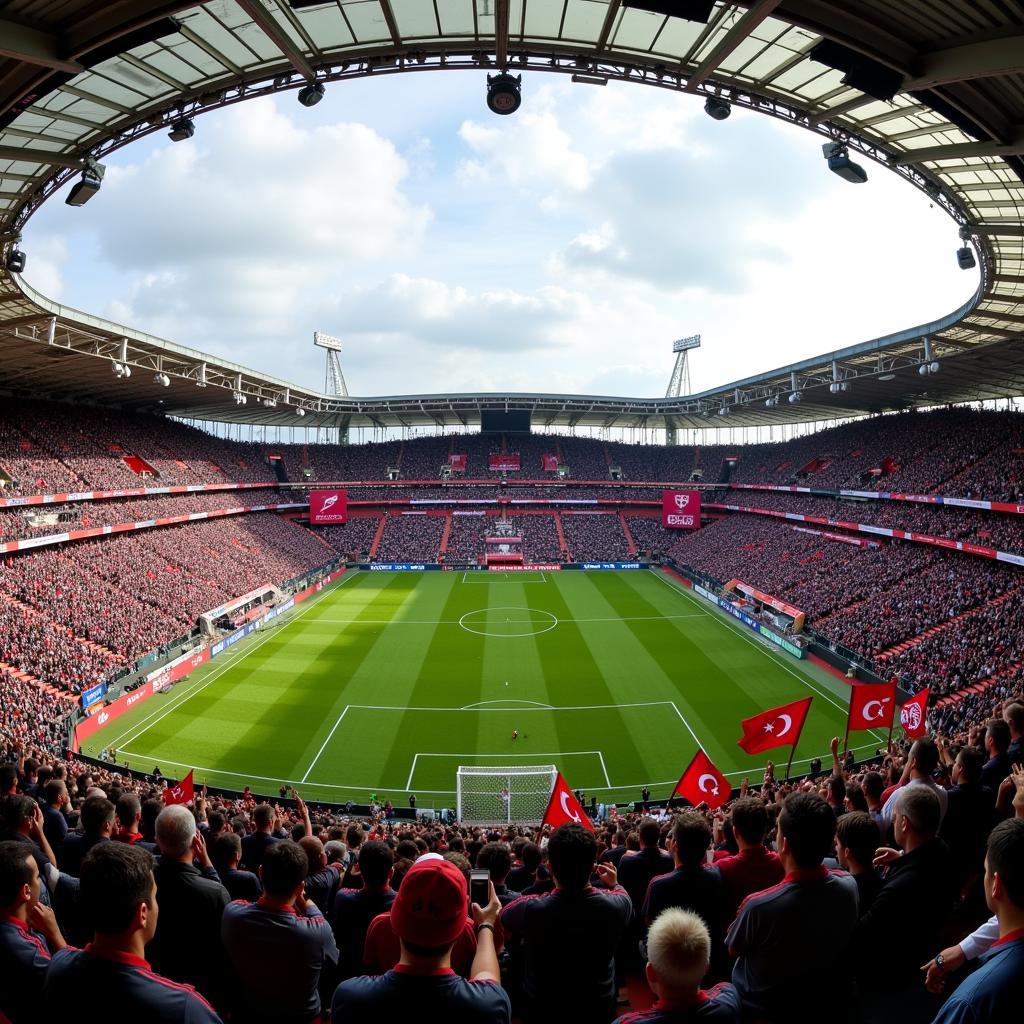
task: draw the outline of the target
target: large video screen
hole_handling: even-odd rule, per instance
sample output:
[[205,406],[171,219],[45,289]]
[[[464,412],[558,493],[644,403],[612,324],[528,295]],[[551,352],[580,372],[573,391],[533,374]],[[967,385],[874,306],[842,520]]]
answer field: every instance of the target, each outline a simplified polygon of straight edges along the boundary
[[485,433],[494,432],[517,433],[529,433],[531,428],[530,411],[486,411],[481,412],[481,431]]

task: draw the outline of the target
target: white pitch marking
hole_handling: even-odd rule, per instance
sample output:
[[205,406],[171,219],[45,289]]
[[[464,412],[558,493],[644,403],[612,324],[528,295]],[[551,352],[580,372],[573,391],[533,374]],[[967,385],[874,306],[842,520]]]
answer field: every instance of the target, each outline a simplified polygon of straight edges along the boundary
[[346,705],[337,719],[320,748],[316,755],[311,762],[304,775],[302,781],[304,784],[307,780],[308,776],[334,734],[336,730],[347,713],[350,705]]

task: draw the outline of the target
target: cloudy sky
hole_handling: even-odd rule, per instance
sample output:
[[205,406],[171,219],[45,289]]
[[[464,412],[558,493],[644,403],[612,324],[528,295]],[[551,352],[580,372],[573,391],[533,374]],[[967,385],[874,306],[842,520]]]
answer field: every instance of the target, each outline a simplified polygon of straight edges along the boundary
[[173,145],[162,133],[111,156],[102,192],[79,211],[53,199],[28,225],[28,282],[65,303],[306,385],[323,385],[323,354],[311,346],[315,329],[344,339],[343,363],[351,393],[363,395],[506,389],[630,395],[663,395],[672,368],[671,340],[700,332],[705,344],[691,364],[696,391],[942,316],[971,296],[978,277],[955,266],[956,227],[920,193],[870,162],[868,184],[852,187],[827,171],[817,136],[738,109],[724,124],[706,118],[699,99],[623,84],[597,88],[534,74],[526,78],[521,111],[503,119],[486,111],[482,74],[413,74],[331,86],[319,107],[304,110],[291,93],[202,116],[192,141]]

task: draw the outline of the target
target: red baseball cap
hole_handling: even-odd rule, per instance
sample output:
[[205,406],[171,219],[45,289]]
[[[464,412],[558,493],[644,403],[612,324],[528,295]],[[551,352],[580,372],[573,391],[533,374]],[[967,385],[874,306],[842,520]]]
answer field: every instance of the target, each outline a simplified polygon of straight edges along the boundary
[[468,891],[466,877],[456,865],[436,855],[427,854],[416,862],[405,875],[390,911],[392,927],[397,937],[417,946],[432,948],[450,945],[455,941],[464,928],[468,913]]

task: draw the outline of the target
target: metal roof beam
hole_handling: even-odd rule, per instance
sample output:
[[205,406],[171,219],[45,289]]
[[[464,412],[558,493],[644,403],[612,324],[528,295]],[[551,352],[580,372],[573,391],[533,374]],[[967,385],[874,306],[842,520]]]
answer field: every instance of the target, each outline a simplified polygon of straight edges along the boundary
[[509,0],[496,0],[495,27],[496,55],[496,61],[498,68],[502,71],[506,71],[508,66],[509,16]]
[[1001,38],[964,44],[925,55],[915,70],[916,74],[904,83],[904,91],[928,89],[940,85],[996,76],[1024,73],[1024,34],[1014,34]]
[[621,0],[610,0],[601,32],[595,45],[595,50],[598,54],[606,48],[613,27],[621,5]]
[[78,169],[84,167],[84,161],[76,157],[38,148],[0,146],[0,160],[7,160],[30,164],[47,164]]
[[719,66],[780,4],[782,0],[759,0],[743,13],[688,77],[684,89],[688,92],[695,92],[700,84],[708,78]]
[[1024,126],[1017,125],[1012,130],[1012,136],[1008,142],[1001,142],[993,140],[926,147],[909,151],[896,157],[893,162],[894,166],[904,166],[927,162],[943,161],[971,157],[1003,156],[1024,154]]
[[237,4],[252,20],[289,61],[298,72],[310,82],[314,82],[316,77],[315,72],[303,53],[298,49],[259,0],[234,0]]
[[46,32],[13,22],[7,19],[0,19],[0,55],[34,65],[76,75],[85,69],[81,64],[62,55],[58,38]]

